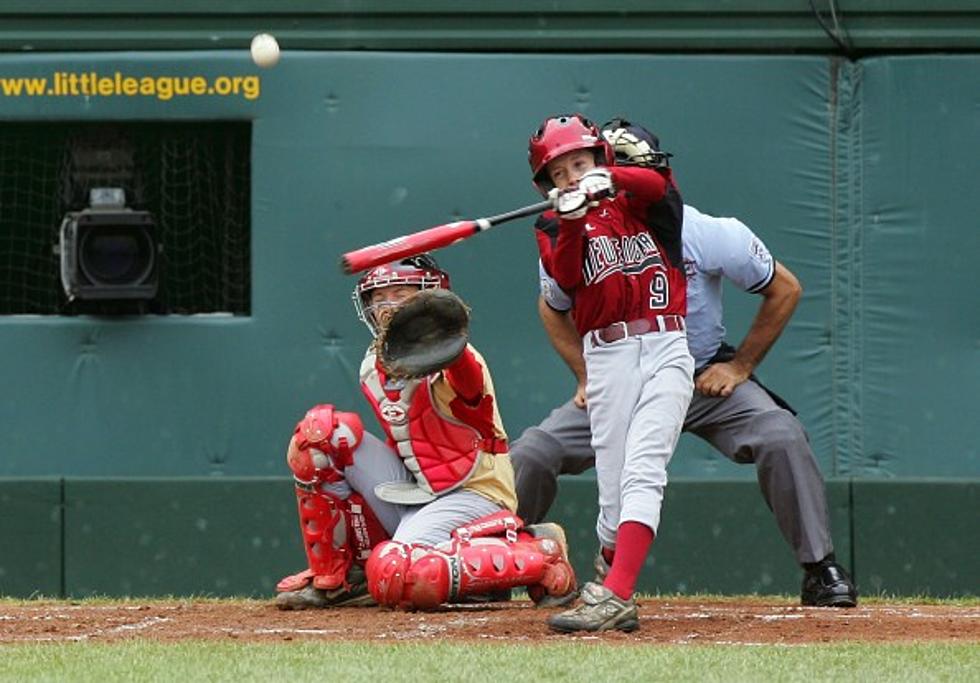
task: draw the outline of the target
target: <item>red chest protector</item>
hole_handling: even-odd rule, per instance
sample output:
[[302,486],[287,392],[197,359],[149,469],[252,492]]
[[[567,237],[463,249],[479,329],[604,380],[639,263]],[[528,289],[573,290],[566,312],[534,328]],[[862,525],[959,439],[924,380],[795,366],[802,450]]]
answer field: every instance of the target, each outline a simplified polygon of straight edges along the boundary
[[506,451],[506,442],[498,443],[497,439],[483,437],[478,430],[453,417],[446,416],[438,410],[433,401],[431,385],[427,378],[390,382],[386,391],[383,376],[375,367],[372,355],[362,364],[361,379],[362,388],[382,427],[407,467],[413,474],[420,488],[435,496],[454,490],[466,482],[476,469],[481,451],[493,453]]

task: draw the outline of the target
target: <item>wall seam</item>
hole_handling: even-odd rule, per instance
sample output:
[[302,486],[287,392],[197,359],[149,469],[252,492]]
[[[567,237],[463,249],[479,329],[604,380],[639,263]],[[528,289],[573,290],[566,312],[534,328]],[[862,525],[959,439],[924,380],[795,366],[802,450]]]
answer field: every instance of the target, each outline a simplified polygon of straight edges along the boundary
[[67,506],[66,493],[66,482],[64,477],[59,478],[59,508],[60,512],[59,539],[60,572],[59,588],[60,598],[64,599],[68,597],[66,589],[67,583],[66,575],[67,571],[67,538],[66,527],[67,517],[66,510]]
[[850,414],[848,429],[851,471],[863,462],[863,365],[861,361],[863,354],[863,195],[863,159],[864,155],[862,89],[863,66],[860,61],[853,63],[850,94],[851,117],[852,187],[848,226],[851,246],[851,266],[849,296],[849,307],[851,314],[850,362],[851,374],[850,388],[853,409]]

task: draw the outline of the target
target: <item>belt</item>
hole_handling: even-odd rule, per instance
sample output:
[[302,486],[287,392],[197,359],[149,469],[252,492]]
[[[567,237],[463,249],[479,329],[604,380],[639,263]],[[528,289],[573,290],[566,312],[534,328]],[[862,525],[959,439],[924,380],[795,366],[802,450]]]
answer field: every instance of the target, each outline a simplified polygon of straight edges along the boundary
[[593,341],[597,339],[604,343],[612,343],[631,336],[636,336],[654,332],[680,331],[685,330],[684,317],[677,315],[668,315],[649,318],[642,318],[626,322],[622,321],[614,323],[606,327],[592,331]]

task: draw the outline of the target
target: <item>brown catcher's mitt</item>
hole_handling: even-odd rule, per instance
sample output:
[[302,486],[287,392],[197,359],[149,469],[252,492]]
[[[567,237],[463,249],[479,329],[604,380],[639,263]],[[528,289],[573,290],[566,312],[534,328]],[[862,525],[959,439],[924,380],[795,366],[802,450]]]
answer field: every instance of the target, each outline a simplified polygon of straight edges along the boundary
[[425,289],[410,298],[395,311],[378,340],[379,358],[387,375],[397,378],[419,378],[436,372],[452,364],[463,352],[467,344],[469,315],[468,308],[457,295],[447,289]]

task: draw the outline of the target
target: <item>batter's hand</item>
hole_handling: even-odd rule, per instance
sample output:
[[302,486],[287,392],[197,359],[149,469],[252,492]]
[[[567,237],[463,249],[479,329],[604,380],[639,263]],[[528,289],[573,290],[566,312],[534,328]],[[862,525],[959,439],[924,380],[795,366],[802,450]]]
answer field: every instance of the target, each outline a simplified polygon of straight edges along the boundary
[[575,186],[560,190],[553,188],[549,193],[548,197],[560,217],[567,219],[578,219],[584,217],[588,209],[598,205],[598,200],[615,195],[616,190],[613,184],[610,171],[605,168],[596,168],[587,172],[580,178]]
[[712,364],[695,378],[695,387],[697,391],[706,396],[727,397],[731,395],[737,386],[749,378],[751,371],[744,368],[741,364],[733,361]]
[[587,407],[587,403],[585,389],[585,384],[580,384],[577,388],[573,400],[574,404],[578,407],[584,409]]

